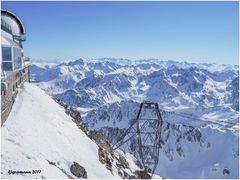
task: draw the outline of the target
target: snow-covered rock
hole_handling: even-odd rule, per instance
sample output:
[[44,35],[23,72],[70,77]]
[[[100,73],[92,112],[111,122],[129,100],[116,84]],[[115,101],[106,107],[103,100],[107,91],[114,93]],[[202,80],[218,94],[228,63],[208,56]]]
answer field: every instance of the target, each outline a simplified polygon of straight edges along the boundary
[[[131,99],[140,102],[144,100],[151,100],[167,106],[171,106],[180,107],[184,106],[191,107],[200,107],[229,106],[236,110],[238,109],[236,100],[239,91],[238,86],[239,72],[237,66],[210,64],[196,64],[184,62],[168,61],[140,61],[134,65],[125,65],[114,63],[113,59],[103,59],[92,61],[78,60],[64,63],[54,66],[41,66],[31,65],[31,71],[32,77],[38,81],[42,81],[38,85],[49,94],[56,95],[61,99],[75,107],[94,108],[99,108],[100,106]],[[79,100],[72,102],[73,96]],[[215,69],[214,71],[208,69]]]

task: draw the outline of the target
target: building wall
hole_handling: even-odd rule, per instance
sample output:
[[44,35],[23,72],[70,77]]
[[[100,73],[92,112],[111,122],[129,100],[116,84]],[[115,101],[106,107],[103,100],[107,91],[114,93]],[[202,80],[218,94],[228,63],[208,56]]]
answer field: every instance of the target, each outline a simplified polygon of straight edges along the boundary
[[30,78],[29,73],[29,66],[26,67],[20,70],[7,75],[7,76],[2,78],[1,81],[1,83],[3,83],[7,84],[7,90],[1,89],[1,126],[3,125],[10,113],[14,102],[19,89],[23,87],[24,82],[29,82]]

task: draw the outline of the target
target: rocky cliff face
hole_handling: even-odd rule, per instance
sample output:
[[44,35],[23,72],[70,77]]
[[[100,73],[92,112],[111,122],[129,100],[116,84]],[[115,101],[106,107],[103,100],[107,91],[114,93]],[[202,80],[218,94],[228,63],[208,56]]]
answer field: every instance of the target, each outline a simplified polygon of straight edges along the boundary
[[[82,120],[80,113],[76,110],[72,108],[61,100],[57,99],[55,99],[56,102],[65,108],[65,112],[73,118],[73,120],[79,128],[80,129],[91,139],[96,143],[99,147],[98,151],[99,161],[106,166],[107,169],[113,173],[113,166],[114,168],[114,165],[118,172],[118,174],[121,178],[126,179],[139,179],[143,178],[140,176],[145,176],[149,178],[151,178],[151,174],[143,170],[135,164],[133,168],[130,166],[125,154],[121,151],[117,149],[113,149],[112,145],[111,145],[106,137],[100,132],[89,128],[87,124]],[[75,166],[71,169],[75,169],[74,172],[81,177],[86,178],[88,178],[87,177],[86,173],[81,173],[80,170],[75,170],[78,169],[83,169],[82,171],[85,169],[75,163]],[[81,176],[79,175],[82,174]]]
[[230,84],[228,85],[226,89],[229,90],[229,94],[226,96],[226,100],[233,103],[232,104],[231,106],[234,110],[239,111],[239,79],[237,76],[236,78],[232,80]]

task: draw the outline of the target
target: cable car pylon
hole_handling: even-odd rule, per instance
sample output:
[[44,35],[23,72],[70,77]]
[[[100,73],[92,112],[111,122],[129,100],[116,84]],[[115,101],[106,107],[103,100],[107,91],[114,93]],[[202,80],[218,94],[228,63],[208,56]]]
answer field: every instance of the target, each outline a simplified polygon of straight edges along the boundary
[[121,137],[117,141],[117,142],[113,147],[114,149],[122,147],[122,149],[126,150],[132,154],[140,161],[142,168],[153,175],[156,168],[158,164],[159,158],[159,150],[161,146],[160,142],[161,132],[163,122],[158,105],[159,104],[150,101],[146,101],[141,103],[136,119],[131,122],[129,127],[125,130]]

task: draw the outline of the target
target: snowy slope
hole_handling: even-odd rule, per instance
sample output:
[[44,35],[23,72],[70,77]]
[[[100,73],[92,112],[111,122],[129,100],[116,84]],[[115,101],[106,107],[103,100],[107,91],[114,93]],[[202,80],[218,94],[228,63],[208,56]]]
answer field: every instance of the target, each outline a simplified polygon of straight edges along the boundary
[[[59,169],[61,168],[70,176],[74,177],[70,171],[70,165],[75,161],[85,168],[87,172],[88,178],[120,178],[116,172],[112,173],[101,164],[98,159],[98,146],[83,133],[73,122],[70,117],[65,114],[64,109],[60,106],[41,90],[37,87],[26,82],[24,85],[24,89],[19,92],[9,117],[2,127],[2,135],[1,168],[2,178],[69,178]],[[23,175],[17,174],[8,174],[8,170],[17,171],[24,171],[41,170],[41,174],[27,174]],[[55,162],[58,168],[49,164],[48,161]]]

